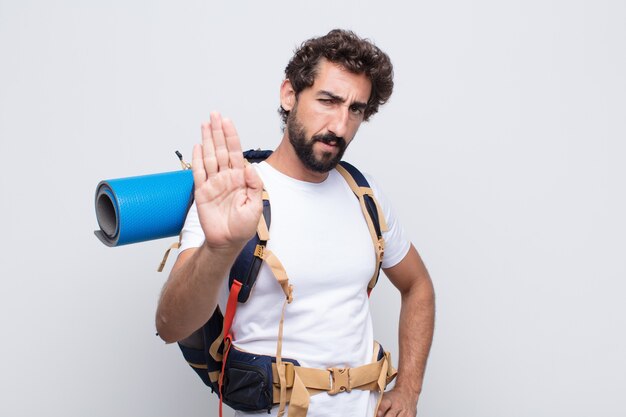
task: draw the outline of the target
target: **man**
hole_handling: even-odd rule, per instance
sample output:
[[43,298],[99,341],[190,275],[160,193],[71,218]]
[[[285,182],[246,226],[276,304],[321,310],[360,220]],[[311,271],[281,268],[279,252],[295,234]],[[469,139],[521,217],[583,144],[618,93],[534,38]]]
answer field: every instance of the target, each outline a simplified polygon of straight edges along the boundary
[[[335,168],[358,129],[389,98],[393,85],[391,64],[387,55],[370,42],[359,38],[353,32],[334,30],[324,36],[308,40],[298,49],[286,69],[286,77],[280,88],[281,113],[286,126],[281,142],[269,158],[260,164],[245,165],[234,124],[217,113],[211,114],[210,123],[202,124],[202,144],[194,147],[192,164],[195,187],[195,204],[190,211],[183,232],[181,251],[161,295],[156,320],[158,332],[167,343],[179,341],[190,346],[202,345],[196,331],[203,326],[220,302],[222,312],[228,295],[227,275],[236,257],[255,232],[261,215],[263,188],[269,195],[272,209],[271,238],[267,246],[281,261],[293,287],[293,301],[283,310],[285,296],[268,265],[263,264],[253,291],[246,303],[239,305],[233,324],[234,346],[244,351],[275,356],[278,330],[281,322],[283,356],[296,359],[303,366],[322,369],[361,366],[372,361],[373,333],[366,288],[376,266],[372,242],[357,199]],[[398,377],[394,388],[385,393],[377,412],[378,416],[415,416],[433,331],[434,311],[434,294],[431,280],[415,248],[405,237],[387,202],[374,183],[368,178],[388,224],[382,268],[401,294]],[[309,416],[372,416],[376,407],[376,394],[366,390],[354,390],[336,395],[321,393],[310,397]],[[392,138],[384,138],[390,146]]]

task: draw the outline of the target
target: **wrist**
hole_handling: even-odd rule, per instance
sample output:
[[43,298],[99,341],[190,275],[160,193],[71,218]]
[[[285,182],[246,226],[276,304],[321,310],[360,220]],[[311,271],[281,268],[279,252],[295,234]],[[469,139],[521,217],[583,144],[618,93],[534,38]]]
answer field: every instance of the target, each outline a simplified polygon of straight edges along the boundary
[[400,378],[399,374],[394,386],[394,390],[413,396],[417,399],[421,393],[422,389],[422,385],[417,383],[414,381],[407,381]]
[[201,246],[200,249],[203,253],[212,257],[216,256],[217,257],[227,259],[232,258],[234,259],[243,249],[247,241],[235,242],[231,242],[224,244],[218,245],[209,243],[205,240]]

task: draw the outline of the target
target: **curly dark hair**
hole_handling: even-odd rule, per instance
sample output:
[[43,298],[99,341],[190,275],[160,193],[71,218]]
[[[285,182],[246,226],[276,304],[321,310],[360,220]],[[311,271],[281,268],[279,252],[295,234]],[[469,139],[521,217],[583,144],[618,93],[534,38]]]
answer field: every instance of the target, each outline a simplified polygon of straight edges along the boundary
[[[301,44],[285,69],[286,78],[289,79],[297,97],[301,91],[313,85],[320,60],[323,58],[333,63],[340,65],[350,72],[357,74],[365,74],[371,82],[372,86],[371,93],[364,112],[364,121],[377,112],[379,105],[386,103],[392,93],[393,87],[393,67],[388,56],[369,40],[358,37],[354,32],[340,29],[334,29],[324,36],[309,39]],[[282,106],[278,109],[284,123],[287,123],[288,112]]]

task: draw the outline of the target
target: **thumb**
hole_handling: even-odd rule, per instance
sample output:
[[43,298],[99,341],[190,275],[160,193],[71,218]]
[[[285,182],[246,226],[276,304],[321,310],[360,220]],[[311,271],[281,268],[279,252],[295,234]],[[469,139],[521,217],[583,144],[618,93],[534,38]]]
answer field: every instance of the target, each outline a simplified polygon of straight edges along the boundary
[[262,199],[263,183],[261,179],[254,168],[250,164],[246,164],[244,171],[244,175],[245,183],[247,190],[247,194],[249,199],[258,201]]
[[383,398],[378,409],[376,417],[381,417],[385,415],[387,411],[391,408],[392,403],[390,399],[386,398],[383,395]]

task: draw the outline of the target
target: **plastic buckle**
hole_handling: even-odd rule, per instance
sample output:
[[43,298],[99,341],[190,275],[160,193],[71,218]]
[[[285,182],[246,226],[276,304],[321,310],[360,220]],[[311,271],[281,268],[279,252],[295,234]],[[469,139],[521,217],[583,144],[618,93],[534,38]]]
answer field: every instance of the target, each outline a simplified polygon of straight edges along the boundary
[[264,245],[257,244],[254,251],[254,256],[258,258],[263,259],[264,255]]
[[351,392],[350,379],[350,375],[349,368],[328,368],[330,380],[331,389],[328,392],[329,395],[335,395],[341,392]]
[[285,367],[285,378],[286,380],[287,388],[289,388],[293,387],[295,376],[295,369],[293,363],[289,362],[283,362],[283,366]]

